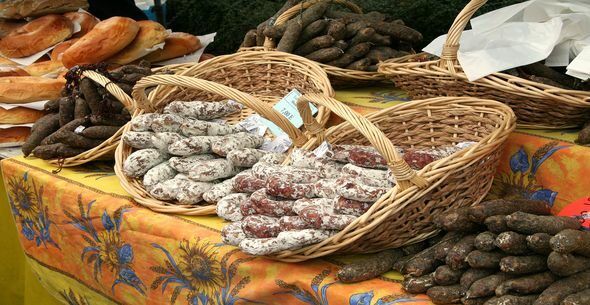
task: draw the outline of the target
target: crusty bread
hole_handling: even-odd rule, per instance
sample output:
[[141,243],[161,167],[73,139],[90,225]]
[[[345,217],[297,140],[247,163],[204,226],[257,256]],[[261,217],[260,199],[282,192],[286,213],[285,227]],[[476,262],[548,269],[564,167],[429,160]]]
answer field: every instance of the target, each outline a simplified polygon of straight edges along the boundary
[[0,103],[25,103],[59,98],[65,85],[65,79],[61,78],[57,79],[53,79],[29,76],[22,76],[18,77],[4,77],[0,78]]
[[32,128],[26,127],[12,127],[5,129],[0,129],[0,147],[9,147],[18,146],[23,145],[30,134]]
[[26,22],[24,21],[18,21],[1,19],[0,22],[0,38],[4,37],[14,30],[26,24]]
[[52,51],[50,55],[51,60],[61,60],[62,57],[64,52],[75,43],[79,40],[78,38],[74,38],[65,41],[55,46]]
[[4,66],[0,66],[0,77],[19,76],[29,76],[29,74],[24,70],[17,66],[13,65],[6,65]]
[[33,123],[46,114],[42,111],[23,107],[16,107],[8,110],[0,107],[0,124],[22,124]]
[[72,37],[74,38],[78,38],[83,36],[92,30],[100,21],[94,16],[88,13],[84,12],[70,12],[63,15],[67,18],[74,22],[80,24],[81,28],[79,32],[75,33]]
[[149,20],[137,21],[140,28],[138,33],[133,42],[124,49],[112,57],[107,60],[110,63],[124,65],[132,62],[146,55],[146,49],[152,48],[156,45],[164,42],[168,34],[165,28],[161,24]]
[[50,14],[59,14],[67,12],[76,11],[81,8],[86,9],[88,8],[88,0],[5,0],[0,3],[0,18],[15,19],[22,19],[27,17],[42,16]]
[[61,61],[59,60],[47,60],[49,61],[37,62],[24,68],[27,73],[32,76],[42,76],[50,74],[58,74],[66,70]]
[[139,25],[132,19],[124,17],[112,17],[98,23],[92,30],[81,38],[63,53],[62,61],[67,69],[76,65],[85,64],[92,64],[101,62],[112,56],[122,50],[134,40],[139,30]]
[[72,35],[74,27],[72,22],[68,19],[60,15],[48,15],[36,19],[28,23],[21,27],[14,30],[4,37],[0,42],[0,53],[9,58],[20,58],[30,56],[57,44],[67,39]]
[[169,34],[165,41],[165,45],[163,49],[157,50],[142,58],[152,63],[154,63],[178,57],[186,55],[194,52],[202,47],[202,46],[197,36],[186,33],[177,32]]

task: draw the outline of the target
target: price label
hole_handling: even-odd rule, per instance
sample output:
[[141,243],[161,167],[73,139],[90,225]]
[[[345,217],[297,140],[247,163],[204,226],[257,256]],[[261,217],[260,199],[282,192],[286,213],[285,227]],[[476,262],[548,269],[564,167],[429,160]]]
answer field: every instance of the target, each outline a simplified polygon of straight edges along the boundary
[[326,141],[325,140],[322,144],[313,151],[316,157],[320,158],[325,157],[333,157],[332,148],[330,144]]
[[[286,118],[297,128],[299,128],[303,125],[303,121],[299,113],[296,105],[298,100],[302,95],[297,89],[293,89],[274,106],[273,108],[283,115]],[[268,127],[275,136],[279,136],[285,134],[277,125],[267,120],[262,119],[264,124]],[[310,104],[310,108],[313,116],[319,111],[314,105]]]
[[261,147],[262,150],[273,152],[281,153],[285,152],[291,147],[292,143],[288,136],[284,135],[283,135],[276,138],[272,141],[265,141]]

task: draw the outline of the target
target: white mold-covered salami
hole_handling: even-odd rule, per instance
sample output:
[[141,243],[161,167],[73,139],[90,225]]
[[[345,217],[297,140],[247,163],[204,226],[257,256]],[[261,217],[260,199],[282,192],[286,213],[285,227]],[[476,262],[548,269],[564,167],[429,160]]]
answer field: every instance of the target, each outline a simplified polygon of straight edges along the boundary
[[298,216],[284,216],[279,219],[279,224],[282,232],[287,231],[294,231],[306,229],[310,228],[310,226],[304,221],[302,217]]
[[319,207],[324,214],[332,214],[334,213],[333,209],[334,205],[334,199],[320,198],[315,198],[311,199],[307,198],[303,198],[305,199],[300,199],[294,202],[293,206],[293,210],[296,214],[301,215],[302,211],[308,207]]
[[188,137],[197,136],[206,136],[207,134],[208,126],[208,122],[193,119],[185,118],[184,122],[180,125],[180,130],[182,134]]
[[224,137],[212,143],[211,148],[213,152],[221,156],[226,156],[229,152],[237,149],[246,148],[257,148],[261,146],[264,141],[264,137],[260,136],[254,134],[242,132],[243,133],[232,134]]
[[325,198],[334,198],[338,197],[338,196],[335,189],[336,185],[336,179],[321,179],[313,184],[313,189],[314,197]]
[[290,166],[286,166],[274,165],[266,163],[259,162],[252,167],[252,171],[255,177],[259,179],[266,180],[271,176],[275,174],[280,174],[287,178],[291,181],[295,183],[313,183],[318,181],[322,179],[322,175],[319,171],[314,169],[300,168]]
[[124,133],[122,137],[123,142],[127,145],[133,148],[140,149],[153,148],[155,147],[152,141],[153,132],[145,131],[129,131]]
[[318,243],[332,236],[336,232],[328,230],[304,229],[305,230],[293,231],[285,231],[278,234],[277,238],[282,245],[282,250],[297,250],[309,245]]
[[239,170],[234,167],[231,162],[225,159],[214,159],[212,160],[200,161],[200,163],[191,170],[188,175],[190,178],[196,181],[211,181],[231,177],[235,175]]
[[152,187],[150,191],[149,190],[150,195],[157,199],[166,201],[175,200],[177,199],[177,195],[181,190],[184,186],[190,182],[190,180],[177,175],[175,178],[162,182],[158,183]]
[[180,189],[175,198],[182,204],[195,204],[201,202],[203,194],[211,188],[215,183],[203,182],[197,182],[192,180],[188,180]]
[[210,120],[223,117],[241,111],[243,107],[241,104],[231,100],[225,100],[227,101],[214,102],[192,101],[188,102],[176,101],[169,103],[164,109],[164,113],[170,113],[201,120]]
[[257,178],[266,181],[270,175],[271,175],[280,171],[281,167],[281,166],[263,162],[257,162],[252,168],[252,174]]
[[136,131],[147,131],[151,130],[151,126],[153,118],[158,114],[152,113],[148,113],[146,114],[142,114],[131,119],[131,130]]
[[169,145],[168,150],[171,154],[181,156],[186,156],[198,154],[209,154],[212,152],[211,147],[212,142],[217,141],[221,137],[213,136],[196,136],[180,140]]
[[314,197],[314,185],[310,183],[297,183],[292,181],[291,177],[279,174],[275,174],[270,176],[266,182],[266,190],[268,194],[274,196],[282,198],[291,199],[296,200],[294,199],[309,198]]
[[124,163],[123,170],[126,176],[133,177],[141,177],[149,170],[160,163],[161,163],[167,159],[167,155],[161,152],[156,149],[148,148],[150,149],[144,149],[134,152],[128,156]]
[[177,132],[180,130],[180,126],[185,122],[185,118],[177,115],[171,114],[158,114],[153,117],[151,125],[151,129],[155,132]]
[[273,196],[267,194],[267,190],[263,188],[256,191],[250,196],[250,201],[254,208],[257,214],[268,216],[276,217],[289,216],[294,216],[295,214],[292,209],[293,207],[294,201],[290,200],[282,200]]
[[231,161],[234,166],[239,167],[247,167],[249,168],[256,164],[260,159],[261,157],[265,156],[268,152],[253,148],[241,148],[228,152],[226,158]]
[[345,178],[348,177],[354,179],[361,184],[374,187],[381,188],[389,188],[393,187],[393,184],[387,179],[378,179],[361,176],[354,177],[345,175],[340,176]]
[[254,205],[254,204],[251,199],[249,200],[243,201],[240,206],[240,210],[243,216],[257,215],[257,212]]
[[152,137],[152,142],[154,147],[161,151],[165,153],[169,153],[168,148],[170,144],[174,143],[183,139],[185,139],[185,137],[177,133],[173,132],[157,132],[159,133],[155,133]]
[[342,177],[337,179],[336,184],[336,193],[340,196],[345,198],[359,201],[364,202],[374,202],[378,199],[390,189],[388,188],[376,187],[365,185],[359,182],[359,180],[352,177]]
[[245,193],[235,193],[224,197],[217,202],[216,208],[216,212],[218,216],[226,220],[231,221],[238,221],[242,220],[243,216],[240,210],[241,203],[244,201],[249,200],[249,195]]
[[253,175],[250,171],[246,173],[242,172],[238,174],[233,178],[233,189],[238,192],[251,193],[266,187],[266,181],[255,177]]
[[351,176],[358,177],[358,176],[363,177],[372,178],[370,179],[387,180],[388,178],[388,170],[370,169],[364,168],[351,164],[346,164],[342,169],[343,173]]
[[166,181],[172,179],[176,176],[177,172],[168,164],[168,161],[165,161],[154,167],[148,171],[146,173],[143,178],[143,183],[145,188],[149,191],[152,187],[158,183]]
[[247,132],[246,131],[242,126],[222,123],[212,122],[207,122],[207,135],[212,136],[220,136],[234,134],[243,132]]
[[354,200],[343,198],[345,197],[339,197],[334,203],[334,214],[349,215],[356,216],[358,217],[362,215],[371,207],[372,203],[368,202],[362,202]]
[[187,173],[192,170],[194,166],[198,165],[202,161],[216,159],[216,156],[209,154],[203,154],[201,155],[195,155],[184,157],[171,157],[169,161],[170,166],[180,173]]
[[279,238],[246,238],[240,242],[239,246],[242,251],[246,253],[251,255],[262,256],[282,251],[284,247],[278,239]]
[[302,168],[311,168],[309,169],[315,168],[315,163],[318,159],[313,152],[298,148],[292,150],[290,157],[290,166]]
[[336,161],[325,159],[318,159],[315,163],[315,168],[319,169],[320,174],[325,178],[332,179],[340,177],[342,173],[343,164]]
[[203,194],[203,198],[206,202],[211,203],[215,203],[222,199],[222,198],[231,194],[234,192],[233,185],[233,178],[227,179],[220,183],[215,184],[213,187]]
[[239,246],[240,242],[247,238],[241,227],[243,223],[239,222],[234,222],[224,226],[222,230],[221,229],[222,242],[229,245],[235,246]]
[[265,238],[276,237],[280,231],[279,219],[278,218],[261,215],[252,215],[244,218],[242,222],[242,228],[247,236],[251,238]]
[[302,212],[298,215],[302,217],[305,222],[313,228],[318,229],[337,230],[341,230],[354,221],[358,217],[350,215],[338,215],[326,213],[326,210],[319,206],[310,206],[300,211]]
[[268,153],[260,158],[259,161],[261,163],[265,163],[275,165],[279,165],[283,163],[287,157],[287,155],[283,153],[278,153],[270,152],[272,153]]

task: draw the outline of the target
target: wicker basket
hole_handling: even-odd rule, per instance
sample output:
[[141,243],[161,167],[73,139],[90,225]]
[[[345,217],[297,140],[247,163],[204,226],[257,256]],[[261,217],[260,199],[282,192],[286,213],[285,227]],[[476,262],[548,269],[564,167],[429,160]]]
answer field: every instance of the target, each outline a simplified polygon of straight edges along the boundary
[[[197,100],[216,101],[228,99],[236,100],[246,106],[241,113],[224,118],[229,123],[236,124],[251,114],[256,113],[273,122],[286,132],[296,145],[302,146],[310,139],[305,133],[295,127],[284,117],[271,107],[292,88],[297,88],[303,93],[314,92],[324,95],[333,95],[327,76],[316,64],[306,60],[301,61],[299,57],[279,52],[268,52],[267,56],[259,52],[221,56],[201,63],[183,72],[192,76],[178,75],[160,75],[147,77],[139,81],[134,89],[133,94],[137,109],[134,116],[147,112],[156,112],[173,100]],[[121,141],[115,153],[115,171],[123,188],[140,204],[158,212],[185,215],[204,215],[215,214],[215,205],[180,205],[155,199],[145,190],[141,181],[125,176],[122,172],[122,165],[131,152],[131,148]],[[319,107],[317,118],[322,125],[328,120],[329,112],[323,107]],[[159,86],[146,97],[145,88]],[[126,126],[124,132],[129,130],[131,126]]]
[[[320,243],[295,251],[284,251],[268,257],[288,262],[297,262],[333,254],[369,253],[402,246],[421,241],[435,234],[436,230],[432,222],[433,217],[447,210],[476,204],[481,201],[490,189],[504,143],[515,126],[515,115],[508,106],[494,101],[465,97],[442,97],[405,103],[362,117],[338,101],[319,95],[305,95],[300,99],[300,103],[312,102],[318,105],[324,105],[346,121],[323,132],[308,142],[303,148],[310,149],[317,147],[324,138],[331,144],[374,145],[388,162],[399,183],[376,202],[367,212],[336,235]],[[450,156],[432,163],[416,173],[398,155],[392,142],[403,148],[433,148],[457,143],[462,141],[475,141],[475,144]],[[302,114],[307,124],[309,115]]]
[[462,32],[473,14],[486,3],[486,0],[471,0],[458,16],[449,31],[447,39],[443,49],[441,59],[422,62],[418,60],[423,54],[406,57],[406,61],[402,63],[398,60],[388,61],[379,65],[379,71],[389,77],[400,88],[406,91],[412,98],[419,99],[440,96],[469,96],[495,100],[508,104],[517,115],[519,127],[532,128],[568,128],[581,126],[590,120],[590,92],[563,89],[531,81],[503,73],[495,73],[473,82],[469,81],[463,71],[457,59],[457,53]]
[[[336,67],[320,63],[318,65],[325,70],[334,86],[342,87],[374,85],[377,83],[386,81],[386,76],[378,72],[372,72],[353,70]],[[320,1],[327,1],[325,0],[308,0],[287,10],[276,19],[274,25],[278,25],[286,23],[292,18],[300,13],[304,10]],[[331,0],[331,2],[343,5],[349,8],[353,12],[358,13],[362,13],[362,9],[355,4],[347,0]],[[271,39],[273,38],[265,37],[264,50],[272,50],[276,48],[276,42]]]
[[[97,146],[73,157],[55,160],[48,160],[49,163],[59,167],[57,168],[66,167],[72,167],[77,166],[106,157],[113,154],[121,138],[123,127],[121,127],[117,133]],[[114,83],[107,78],[100,74],[91,70],[83,71],[83,76],[89,78],[99,85],[104,87],[128,109],[130,113],[133,113],[133,100],[125,92]]]

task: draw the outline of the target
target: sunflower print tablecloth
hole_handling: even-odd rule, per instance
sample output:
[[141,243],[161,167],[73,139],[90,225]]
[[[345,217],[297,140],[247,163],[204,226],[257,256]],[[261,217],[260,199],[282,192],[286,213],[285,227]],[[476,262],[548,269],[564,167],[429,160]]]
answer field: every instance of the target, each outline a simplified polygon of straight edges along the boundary
[[[431,304],[426,296],[405,294],[400,287],[400,275],[392,272],[373,280],[355,284],[344,284],[337,281],[335,276],[340,264],[360,258],[356,256],[343,257],[333,256],[292,265],[244,255],[235,248],[221,244],[219,232],[224,223],[216,217],[181,217],[159,214],[137,206],[122,189],[112,171],[112,164],[96,163],[52,173],[53,168],[40,160],[17,157],[2,161],[1,166],[8,203],[22,248],[26,260],[41,283],[54,298],[66,304],[287,304],[340,305]],[[543,132],[520,130],[511,136],[505,148],[491,196],[515,196],[544,200],[553,207],[556,213],[565,213],[587,221],[590,194],[587,159],[590,155],[590,149],[572,144],[575,132]],[[339,91],[336,97],[363,114],[409,100],[404,93],[390,88],[374,88]],[[4,251],[0,256],[4,262],[9,252]]]

